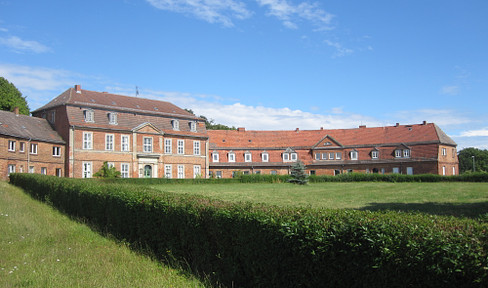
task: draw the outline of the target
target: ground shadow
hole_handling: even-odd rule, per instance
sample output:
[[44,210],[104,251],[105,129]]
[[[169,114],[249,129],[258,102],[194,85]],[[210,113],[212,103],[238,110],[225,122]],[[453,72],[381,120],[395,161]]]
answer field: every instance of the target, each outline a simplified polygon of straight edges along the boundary
[[384,210],[388,210],[408,212],[420,212],[433,215],[439,215],[471,218],[476,219],[480,218],[487,219],[488,217],[488,202],[464,203],[448,203],[429,202],[425,203],[370,203],[366,206],[359,209],[362,210],[377,211]]

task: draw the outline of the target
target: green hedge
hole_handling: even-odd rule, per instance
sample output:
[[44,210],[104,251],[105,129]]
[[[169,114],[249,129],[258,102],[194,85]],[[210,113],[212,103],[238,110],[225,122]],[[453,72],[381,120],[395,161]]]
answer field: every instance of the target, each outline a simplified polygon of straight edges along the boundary
[[309,177],[309,182],[313,183],[316,182],[361,182],[365,181],[372,182],[488,182],[488,173],[484,172],[478,172],[476,173],[466,173],[454,176],[445,176],[433,174],[426,174],[412,175],[398,174],[356,173],[348,173],[335,176],[315,176],[313,175]]
[[488,283],[488,224],[466,219],[393,212],[374,212],[347,210],[321,210],[302,208],[286,208],[245,203],[231,203],[198,196],[156,192],[141,186],[104,183],[94,180],[66,179],[34,174],[11,174],[11,182],[37,198],[45,199],[67,214],[85,219],[99,228],[140,247],[146,247],[161,259],[174,259],[188,265],[197,273],[204,275],[217,284],[230,287],[486,287]]

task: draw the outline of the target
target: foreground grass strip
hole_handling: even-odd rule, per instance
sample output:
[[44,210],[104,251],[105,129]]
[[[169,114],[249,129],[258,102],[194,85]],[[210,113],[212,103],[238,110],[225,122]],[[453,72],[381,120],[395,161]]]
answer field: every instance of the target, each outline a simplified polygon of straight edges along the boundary
[[105,238],[94,232],[84,225],[75,222],[46,205],[34,200],[17,188],[0,180],[0,287],[205,287],[202,283],[190,276],[184,275],[181,271],[168,268],[146,257],[137,254],[124,245]]

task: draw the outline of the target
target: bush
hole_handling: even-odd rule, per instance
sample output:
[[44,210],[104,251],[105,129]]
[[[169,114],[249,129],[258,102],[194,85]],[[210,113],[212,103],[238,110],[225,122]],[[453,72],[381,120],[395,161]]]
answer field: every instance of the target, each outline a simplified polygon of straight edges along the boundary
[[161,259],[174,259],[186,264],[195,272],[210,278],[215,283],[230,287],[481,287],[488,285],[488,224],[470,220],[410,213],[361,211],[279,207],[246,203],[231,203],[199,196],[157,192],[143,186],[123,185],[92,180],[58,178],[44,175],[13,173],[10,181],[39,199],[47,199],[56,207],[70,215],[84,219],[95,225],[102,231],[106,231],[139,247],[145,247]]

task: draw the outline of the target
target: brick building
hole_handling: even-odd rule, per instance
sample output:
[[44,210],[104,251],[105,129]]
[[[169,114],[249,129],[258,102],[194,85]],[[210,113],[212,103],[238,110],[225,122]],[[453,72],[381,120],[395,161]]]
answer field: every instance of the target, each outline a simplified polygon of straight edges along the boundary
[[350,172],[373,173],[431,174],[458,175],[458,161],[455,142],[449,137],[434,123],[425,123],[414,125],[398,125],[387,127],[379,127],[369,128],[362,126],[356,129],[311,130],[275,131],[246,131],[243,127],[236,130],[209,130],[210,146],[210,173],[216,177],[230,178],[237,172],[248,174],[289,174],[291,166],[298,161],[304,162],[309,175],[334,175]]
[[122,177],[133,178],[151,177],[186,178],[200,177],[208,174],[208,163],[207,159],[208,141],[204,120],[168,102],[117,95],[109,93],[83,90],[79,84],[61,94],[46,105],[32,112],[33,116],[47,119],[66,142],[65,156],[65,177],[89,178],[100,169],[105,161],[122,173]]
[[60,135],[54,131],[46,120],[18,114],[18,108],[14,112],[0,111],[0,179],[7,180],[10,173],[19,172],[40,173],[50,175],[63,176],[65,161],[64,155],[65,149],[65,143]]

